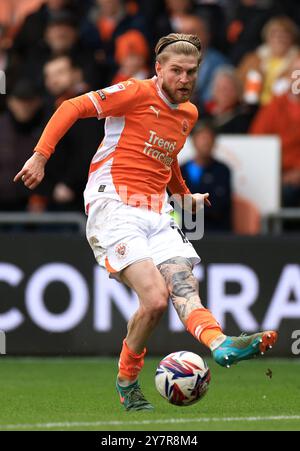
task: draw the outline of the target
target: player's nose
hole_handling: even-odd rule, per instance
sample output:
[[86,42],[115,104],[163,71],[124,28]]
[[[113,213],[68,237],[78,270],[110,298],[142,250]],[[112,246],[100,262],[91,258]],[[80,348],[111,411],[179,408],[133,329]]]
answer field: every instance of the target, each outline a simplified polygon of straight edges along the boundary
[[189,82],[189,78],[186,72],[184,72],[181,74],[180,81],[181,83],[185,84]]

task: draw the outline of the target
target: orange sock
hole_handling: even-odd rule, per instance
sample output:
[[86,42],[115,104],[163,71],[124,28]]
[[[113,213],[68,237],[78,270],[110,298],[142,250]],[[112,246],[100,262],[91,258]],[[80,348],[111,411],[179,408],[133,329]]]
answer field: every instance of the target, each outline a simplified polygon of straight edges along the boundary
[[136,380],[140,371],[142,370],[144,363],[144,357],[146,353],[146,347],[141,354],[137,354],[130,350],[127,344],[125,338],[123,341],[123,345],[119,361],[119,371],[118,378],[132,381]]
[[191,312],[187,320],[186,325],[188,331],[199,341],[208,347],[213,350],[222,342],[225,336],[222,331],[220,324],[216,320],[208,309],[203,308],[199,308]]

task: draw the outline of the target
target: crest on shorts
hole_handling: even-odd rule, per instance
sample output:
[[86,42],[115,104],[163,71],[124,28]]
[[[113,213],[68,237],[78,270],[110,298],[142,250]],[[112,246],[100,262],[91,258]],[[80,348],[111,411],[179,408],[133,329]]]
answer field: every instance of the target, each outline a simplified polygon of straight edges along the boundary
[[115,246],[115,253],[118,258],[122,259],[126,257],[128,253],[128,245],[124,243],[119,243],[119,244]]
[[189,128],[189,123],[185,118],[182,123],[182,132],[185,136],[188,132]]

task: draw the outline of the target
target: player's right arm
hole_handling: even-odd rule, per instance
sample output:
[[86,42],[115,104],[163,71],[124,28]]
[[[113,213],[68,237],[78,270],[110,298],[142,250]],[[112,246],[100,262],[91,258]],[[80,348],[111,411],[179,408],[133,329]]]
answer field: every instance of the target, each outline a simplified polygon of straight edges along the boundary
[[48,160],[54,152],[56,146],[60,140],[68,131],[77,120],[87,118],[96,117],[99,119],[111,116],[120,116],[124,115],[134,107],[138,100],[137,94],[139,87],[138,82],[129,80],[129,81],[95,92],[91,92],[69,100],[65,101],[52,116],[44,130],[41,137],[34,150],[33,156],[27,160],[20,172],[14,177],[14,183],[21,179],[26,187],[33,189],[37,187],[44,177],[44,169]]

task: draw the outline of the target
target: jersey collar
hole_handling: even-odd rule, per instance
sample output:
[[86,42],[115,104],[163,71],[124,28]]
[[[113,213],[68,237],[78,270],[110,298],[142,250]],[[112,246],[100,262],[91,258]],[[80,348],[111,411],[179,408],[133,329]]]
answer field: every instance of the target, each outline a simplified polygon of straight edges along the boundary
[[163,101],[172,109],[178,109],[179,105],[177,104],[171,103],[164,94],[160,88],[158,84],[158,80],[157,76],[154,76],[152,79],[154,83],[158,94]]

